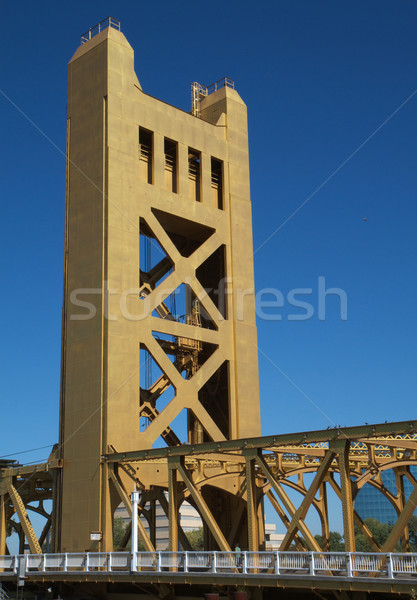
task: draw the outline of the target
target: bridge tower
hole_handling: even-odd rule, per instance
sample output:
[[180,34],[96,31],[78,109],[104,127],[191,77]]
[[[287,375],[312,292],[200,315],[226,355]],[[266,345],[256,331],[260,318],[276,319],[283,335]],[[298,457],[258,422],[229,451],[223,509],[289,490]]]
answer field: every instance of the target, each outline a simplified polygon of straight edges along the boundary
[[[171,483],[168,464],[148,464],[139,470],[134,464],[117,471],[103,461],[103,454],[185,443],[192,444],[260,435],[260,412],[259,401],[246,106],[228,78],[209,88],[193,84],[193,108],[190,114],[144,92],[135,73],[133,51],[114,19],[85,34],[68,67],[67,167],[66,188],[65,251],[60,428],[60,456],[64,463],[57,491],[55,514],[55,549],[61,551],[112,550],[113,513],[122,500],[126,504],[135,484],[152,499]],[[203,492],[204,500],[230,544],[244,541],[244,522],[233,524],[233,511],[244,498],[237,474],[220,487],[206,486]],[[145,547],[152,548],[152,532]]]

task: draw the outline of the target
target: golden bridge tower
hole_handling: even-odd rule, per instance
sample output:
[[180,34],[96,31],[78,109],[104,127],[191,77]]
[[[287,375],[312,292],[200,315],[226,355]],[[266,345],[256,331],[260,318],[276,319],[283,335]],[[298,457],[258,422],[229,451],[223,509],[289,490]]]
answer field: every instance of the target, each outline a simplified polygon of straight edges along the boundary
[[[103,454],[156,447],[240,438],[260,435],[260,421],[246,106],[228,78],[208,88],[193,83],[191,114],[144,93],[135,73],[133,51],[115,20],[111,20],[88,32],[68,65],[68,85],[66,213],[60,449],[63,467],[58,489],[55,516],[55,549],[61,551],[112,550],[113,513],[122,501],[128,509],[130,493],[136,484],[150,503],[158,497],[162,504],[170,480],[167,463],[115,468],[103,461]],[[246,527],[232,522],[234,509],[243,501],[237,474],[226,484],[205,486],[204,500],[231,546]],[[155,534],[151,532],[144,540],[147,550],[153,547]]]

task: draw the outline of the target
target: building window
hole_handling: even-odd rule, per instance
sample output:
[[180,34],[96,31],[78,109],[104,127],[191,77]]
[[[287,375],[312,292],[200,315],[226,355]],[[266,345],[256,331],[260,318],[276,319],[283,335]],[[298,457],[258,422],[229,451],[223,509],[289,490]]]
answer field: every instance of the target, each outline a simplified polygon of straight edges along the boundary
[[224,209],[223,194],[223,162],[214,158],[211,158],[211,184],[212,204],[220,209]]
[[141,180],[151,184],[153,183],[152,169],[153,157],[153,133],[150,131],[140,127],[139,130],[139,160],[140,178]]
[[175,141],[165,138],[164,143],[165,162],[164,171],[164,181],[165,189],[174,193],[177,193],[178,186],[177,185],[177,151],[178,145]]
[[190,199],[200,202],[201,200],[200,196],[201,194],[200,190],[201,182],[201,157],[200,152],[189,147],[188,152],[188,168],[189,190],[189,195]]

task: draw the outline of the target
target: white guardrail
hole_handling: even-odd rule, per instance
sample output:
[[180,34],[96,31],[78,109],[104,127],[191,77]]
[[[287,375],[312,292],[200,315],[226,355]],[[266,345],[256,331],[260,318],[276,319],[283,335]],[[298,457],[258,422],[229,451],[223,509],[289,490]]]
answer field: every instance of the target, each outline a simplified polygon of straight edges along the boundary
[[407,579],[417,577],[417,553],[355,553],[337,552],[333,553],[315,552],[231,552],[209,551],[175,552],[160,551],[156,552],[69,553],[55,554],[0,556],[0,579],[5,576],[24,578],[37,574],[67,573],[71,574],[95,572],[124,573],[168,572],[201,573],[244,575],[252,574],[269,576],[288,575],[353,577],[376,576],[392,579]]

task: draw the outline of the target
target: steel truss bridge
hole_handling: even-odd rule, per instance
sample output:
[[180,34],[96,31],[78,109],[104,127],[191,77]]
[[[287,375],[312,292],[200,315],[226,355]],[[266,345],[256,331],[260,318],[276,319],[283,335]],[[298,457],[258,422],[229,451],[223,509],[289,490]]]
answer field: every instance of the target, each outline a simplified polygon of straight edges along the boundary
[[[130,498],[123,486],[119,471],[129,474],[141,490],[140,512],[148,521],[152,530],[151,501],[159,500],[169,519],[170,550],[178,550],[179,542],[186,551],[191,548],[178,522],[178,509],[185,498],[196,507],[219,549],[219,553],[199,553],[206,567],[200,572],[192,565],[193,553],[156,554],[151,538],[139,520],[139,536],[149,554],[137,556],[157,557],[154,570],[145,573],[141,564],[134,576],[151,581],[207,581],[215,575],[217,582],[227,579],[250,581],[272,578],[275,586],[283,577],[300,582],[327,581],[328,576],[319,565],[339,563],[339,569],[329,569],[331,582],[341,581],[342,589],[355,589],[353,585],[363,586],[366,579],[369,590],[399,590],[394,586],[411,586],[410,582],[396,580],[407,575],[393,567],[400,555],[392,554],[400,541],[404,552],[411,550],[408,523],[417,505],[417,481],[409,469],[417,463],[417,420],[253,438],[119,453],[113,449],[101,459],[109,466],[109,475],[125,507],[131,511]],[[10,523],[20,536],[20,555],[26,539],[32,555],[25,559],[25,573],[30,580],[49,581],[77,577],[81,571],[77,561],[84,561],[82,578],[91,578],[86,555],[42,555],[41,547],[54,521],[54,507],[49,514],[44,507],[45,500],[55,498],[57,481],[62,464],[53,451],[47,463],[28,466],[4,464],[0,472],[0,487],[3,524]],[[246,555],[242,572],[227,571],[223,563],[221,572],[216,568],[231,549],[232,539],[226,539],[204,500],[204,485],[214,486],[240,474],[242,486],[236,493],[245,500],[244,509],[233,516],[235,530],[247,512],[249,551]],[[398,516],[387,541],[381,547],[355,509],[355,497],[365,485],[374,487],[392,504]],[[302,554],[260,554],[264,537],[259,511],[264,495],[268,498],[287,531],[280,547],[282,553],[295,546]],[[132,567],[128,553],[88,554],[99,581],[110,581],[114,569],[121,572],[116,577],[130,577],[126,570]],[[331,548],[327,496],[329,485],[341,503],[346,554],[324,554]],[[141,470],[150,465],[166,472],[168,499],[162,487],[141,488]],[[373,567],[367,571],[359,567],[368,558],[355,553],[354,523],[379,554],[372,555]],[[305,522],[309,510],[316,511],[320,519],[323,543],[321,548]],[[21,558],[9,556],[1,559],[0,581],[8,580],[21,563]],[[46,525],[40,535],[36,535],[29,516],[32,511],[45,516]],[[384,487],[381,474],[392,469],[396,483],[396,493]],[[406,559],[413,568],[406,573],[415,575],[415,555],[408,554]],[[406,478],[414,487],[408,499],[403,491]],[[300,493],[301,501],[298,506],[293,505],[291,489]],[[300,567],[283,571],[280,565],[292,562]],[[270,566],[252,566],[262,558]],[[131,533],[128,529],[122,545],[127,545]],[[164,566],[171,559],[175,564]],[[66,560],[75,561],[70,567]],[[186,570],[187,559],[191,570]]]
[[[157,497],[169,518],[171,549],[178,549],[178,540],[188,549],[177,518],[178,509],[184,498],[194,504],[222,551],[230,551],[230,547],[204,501],[204,485],[214,486],[226,478],[241,474],[243,485],[237,493],[247,500],[249,551],[263,550],[257,512],[260,497],[267,496],[288,531],[279,550],[287,551],[294,542],[299,550],[329,551],[329,524],[327,500],[327,488],[334,490],[342,505],[346,551],[355,551],[353,526],[355,522],[376,551],[393,552],[400,539],[404,551],[409,551],[409,534],[407,526],[417,504],[417,482],[409,468],[417,465],[417,421],[363,426],[189,445],[122,453],[113,452],[101,457],[109,466],[109,475],[126,509],[131,511],[131,503],[118,475],[118,470],[128,473],[141,489],[141,469],[149,463],[167,472],[168,500],[164,499],[163,488],[157,486],[142,490],[140,511],[147,519],[151,519],[148,503]],[[44,501],[55,497],[57,476],[63,465],[53,451],[48,462],[29,466],[6,464],[0,470],[0,489],[3,520],[16,530],[20,538],[20,554],[26,539],[32,554],[38,554],[54,521],[54,514],[46,511]],[[375,488],[392,504],[398,516],[388,540],[380,547],[354,508],[355,497],[366,484]],[[304,521],[311,508],[319,514],[324,545],[321,549]],[[41,514],[47,520],[44,529],[38,537],[31,523],[29,512]],[[393,470],[397,488],[395,494],[384,486],[380,475],[387,470]],[[148,551],[156,550],[140,524],[139,534]],[[303,501],[296,508],[288,494],[290,489],[300,493]],[[413,489],[407,500],[404,491],[405,478],[412,484]],[[234,516],[236,529],[243,514],[238,513]]]

